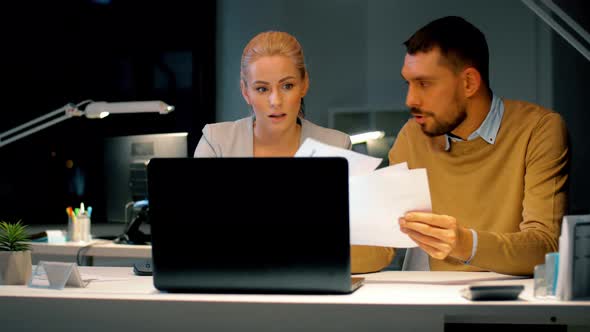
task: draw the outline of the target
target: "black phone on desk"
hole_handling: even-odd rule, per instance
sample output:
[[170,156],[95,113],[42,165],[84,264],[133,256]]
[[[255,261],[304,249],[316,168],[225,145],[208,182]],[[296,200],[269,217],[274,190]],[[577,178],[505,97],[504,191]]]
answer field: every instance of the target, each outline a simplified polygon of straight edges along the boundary
[[133,267],[134,274],[141,276],[151,276],[153,275],[152,262],[151,260],[147,260],[143,261],[134,263],[134,269]]
[[524,290],[524,285],[469,285],[461,290],[461,295],[469,300],[476,301],[491,301],[510,300],[514,300],[518,299],[519,294]]

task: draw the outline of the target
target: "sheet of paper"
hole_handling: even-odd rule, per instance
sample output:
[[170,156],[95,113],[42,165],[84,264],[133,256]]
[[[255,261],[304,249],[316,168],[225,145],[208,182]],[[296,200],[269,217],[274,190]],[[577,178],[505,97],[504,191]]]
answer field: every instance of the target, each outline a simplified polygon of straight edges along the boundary
[[301,145],[294,157],[343,157],[347,159],[349,166],[349,188],[351,244],[406,248],[418,246],[408,236],[399,230],[398,219],[409,211],[431,211],[431,204],[426,169],[409,170],[406,162],[375,170],[383,160],[352,151],[327,145],[309,138]]
[[66,235],[64,231],[60,230],[46,230],[47,238],[47,242],[51,244],[61,244],[66,243]]
[[399,230],[398,219],[409,211],[431,211],[431,204],[426,169],[403,170],[404,165],[393,165],[363,176],[350,177],[349,184],[350,214],[351,244],[381,246],[402,248],[417,247],[416,243]]
[[407,162],[403,162],[378,169],[373,172],[375,174],[386,174],[386,175],[390,174],[394,174],[402,172],[402,173],[408,171],[409,169],[407,165]]
[[349,176],[357,176],[370,173],[378,167],[382,160],[382,159],[369,156],[353,151],[332,146],[322,143],[310,138],[307,138],[297,151],[294,157],[343,157],[347,159],[349,167]]

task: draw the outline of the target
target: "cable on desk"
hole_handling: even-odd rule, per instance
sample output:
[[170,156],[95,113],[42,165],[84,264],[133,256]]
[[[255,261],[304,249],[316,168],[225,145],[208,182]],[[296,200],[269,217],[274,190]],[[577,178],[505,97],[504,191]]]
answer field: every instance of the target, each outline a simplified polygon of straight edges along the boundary
[[104,244],[112,242],[110,241],[104,240],[102,241],[96,241],[89,243],[89,244],[79,248],[77,252],[76,259],[76,263],[78,266],[82,266],[81,258],[83,254],[84,256],[86,255],[81,252],[86,251],[87,251],[93,246],[99,244]]

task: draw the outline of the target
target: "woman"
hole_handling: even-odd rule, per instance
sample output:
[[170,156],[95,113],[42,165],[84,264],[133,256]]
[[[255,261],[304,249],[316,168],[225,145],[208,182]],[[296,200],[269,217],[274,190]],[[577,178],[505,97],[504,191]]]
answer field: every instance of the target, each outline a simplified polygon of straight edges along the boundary
[[284,32],[269,31],[258,34],[248,43],[243,52],[241,64],[241,90],[243,97],[252,110],[254,115],[239,120],[206,125],[203,130],[203,134],[195,151],[194,157],[276,157],[293,156],[305,139],[310,137],[329,145],[350,149],[351,143],[348,135],[339,131],[318,126],[303,118],[303,98],[306,94],[309,86],[309,76],[305,66],[303,52],[299,43],[293,36]]
[[[233,122],[224,122],[206,125],[203,129],[203,134],[194,153],[194,157],[280,157],[293,156],[304,141],[309,137],[326,144],[342,148],[351,149],[350,136],[339,131],[318,126],[304,119],[303,100],[309,88],[309,76],[305,65],[302,47],[293,36],[285,32],[267,31],[257,35],[247,44],[243,52],[241,62],[241,78],[240,85],[243,98],[252,109],[253,115]],[[379,271],[389,264],[393,256],[393,250],[386,251],[366,246],[353,246],[351,250],[351,269],[353,273],[362,273]]]

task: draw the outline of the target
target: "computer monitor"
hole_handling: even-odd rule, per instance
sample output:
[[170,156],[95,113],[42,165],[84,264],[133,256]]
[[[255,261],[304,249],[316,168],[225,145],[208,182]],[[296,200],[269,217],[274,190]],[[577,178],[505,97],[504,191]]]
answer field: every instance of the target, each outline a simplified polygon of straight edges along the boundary
[[150,159],[156,157],[188,157],[187,142],[188,133],[182,132],[180,133],[164,133],[110,137],[105,139],[104,150],[104,170],[105,188],[106,218],[108,222],[119,223],[127,223],[131,217],[128,212],[135,202],[147,199],[147,164]]

